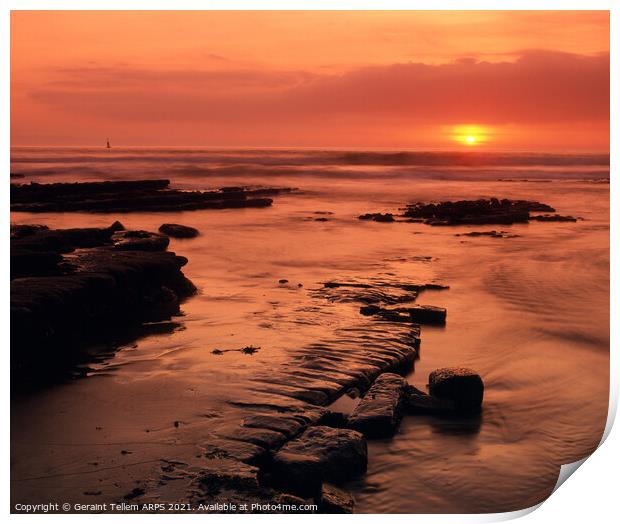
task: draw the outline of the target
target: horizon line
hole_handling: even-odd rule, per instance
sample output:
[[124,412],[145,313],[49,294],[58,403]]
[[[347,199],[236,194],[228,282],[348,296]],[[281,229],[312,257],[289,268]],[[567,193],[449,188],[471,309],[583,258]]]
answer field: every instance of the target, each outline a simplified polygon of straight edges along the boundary
[[[598,155],[610,155],[610,147],[606,150],[585,150],[572,151],[551,149],[547,150],[507,149],[490,149],[473,146],[466,149],[459,149],[429,148],[417,149],[401,146],[306,146],[296,145],[278,146],[256,145],[191,145],[169,144],[163,145],[147,144],[122,144],[113,145],[111,149],[135,148],[181,148],[208,149],[215,150],[219,149],[234,150],[246,149],[265,150],[302,150],[359,151],[366,151],[370,152],[379,151],[409,152],[420,153],[458,153],[529,154]],[[90,148],[95,149],[100,148],[109,152],[105,145],[97,144],[90,145],[82,144],[53,145],[49,144],[11,144],[9,148]]]

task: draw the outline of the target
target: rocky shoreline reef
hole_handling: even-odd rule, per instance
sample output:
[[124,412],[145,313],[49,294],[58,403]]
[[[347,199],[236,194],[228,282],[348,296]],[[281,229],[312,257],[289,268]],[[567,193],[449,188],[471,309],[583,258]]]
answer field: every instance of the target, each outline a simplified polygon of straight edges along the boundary
[[577,217],[555,214],[555,209],[547,204],[534,201],[491,198],[487,199],[452,201],[448,201],[433,203],[418,202],[409,204],[401,210],[402,214],[384,213],[367,213],[359,216],[359,220],[370,220],[378,222],[415,222],[433,226],[480,225],[498,224],[505,225],[527,223],[531,221],[552,222],[577,222]]
[[38,212],[70,212],[74,211],[121,213],[141,211],[155,212],[206,209],[252,208],[270,207],[273,202],[272,196],[293,191],[291,188],[265,188],[225,187],[211,191],[189,191],[169,188],[170,181],[165,179],[147,180],[41,184],[32,182],[28,184],[10,184],[11,211]]

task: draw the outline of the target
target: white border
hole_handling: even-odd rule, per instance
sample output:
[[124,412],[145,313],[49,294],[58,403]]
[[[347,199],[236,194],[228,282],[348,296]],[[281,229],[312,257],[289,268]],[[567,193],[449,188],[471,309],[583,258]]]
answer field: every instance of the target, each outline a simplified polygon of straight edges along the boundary
[[[9,194],[8,175],[10,167],[10,91],[9,86],[10,64],[10,10],[44,10],[48,9],[101,10],[125,9],[144,10],[184,10],[188,9],[261,10],[312,9],[386,10],[393,9],[446,10],[469,9],[484,10],[611,10],[611,170],[611,178],[615,178],[619,144],[618,94],[620,90],[618,79],[618,41],[619,19],[617,3],[609,0],[521,0],[512,2],[494,0],[385,0],[381,2],[369,0],[345,1],[340,0],[288,1],[230,0],[226,1],[156,0],[147,1],[123,0],[92,0],[87,3],[74,0],[5,0],[2,4],[2,17],[0,23],[0,38],[2,42],[1,69],[1,95],[2,118],[0,125],[1,154],[5,182],[0,188],[5,236],[3,241],[5,250],[0,262],[3,274],[0,286],[3,297],[9,294],[8,232],[9,222]],[[478,515],[380,515],[381,519],[396,522],[495,522],[528,515],[528,522],[546,523],[551,519],[565,522],[610,521],[618,512],[615,464],[620,463],[620,438],[617,431],[610,433],[617,406],[618,378],[618,330],[612,321],[611,328],[611,374],[609,416],[604,438],[609,437],[600,450],[585,462],[578,475],[573,476],[536,511],[531,509],[513,513]],[[4,452],[2,486],[5,503],[4,512],[8,513],[10,506],[9,459],[9,350],[9,315],[8,300],[4,298],[0,315],[3,329],[4,397],[2,404],[2,443]],[[618,193],[615,182],[610,185],[611,211],[611,268],[618,264],[617,228],[618,222]],[[270,515],[208,515],[208,519],[237,521],[249,518],[264,521],[268,519],[312,519],[312,516]],[[163,518],[171,521],[201,518],[205,515],[135,515],[123,517],[144,522],[153,518]],[[618,317],[617,270],[611,270],[611,319]],[[84,519],[84,515],[47,515],[50,520]],[[360,522],[374,521],[378,517],[370,515],[341,516]],[[12,519],[42,518],[34,515],[11,515]],[[94,517],[103,521],[115,519],[117,515],[103,515]],[[339,517],[322,515],[320,519],[329,520]]]
[[297,0],[293,2],[278,0],[213,0],[209,1],[191,0],[106,0],[91,0],[87,2],[81,2],[77,0],[6,0],[3,7],[7,10],[56,10],[60,9],[87,10],[155,10],[159,9],[170,10],[324,10],[457,10],[601,10],[609,10],[614,2],[610,0],[523,0],[518,1],[502,0],[321,0]]

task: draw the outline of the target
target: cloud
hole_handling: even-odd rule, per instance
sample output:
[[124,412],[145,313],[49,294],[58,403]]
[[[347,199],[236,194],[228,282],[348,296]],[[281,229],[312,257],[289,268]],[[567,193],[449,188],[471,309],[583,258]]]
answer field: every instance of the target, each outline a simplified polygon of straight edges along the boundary
[[609,119],[609,55],[591,57],[551,52],[529,51],[513,62],[492,63],[463,60],[444,65],[431,65],[411,63],[360,69],[338,77],[323,78],[308,85],[293,89],[291,95],[308,106],[320,108],[326,112],[353,113],[364,111],[396,118],[402,117],[417,120],[455,122],[516,123],[553,122]]
[[[339,75],[300,71],[248,70],[162,70],[127,66],[103,67],[79,67],[56,69],[46,83],[26,91],[29,99],[72,118],[95,117],[103,120],[151,122],[204,122],[214,126],[284,124],[288,127],[328,121],[387,126],[411,122],[423,124],[478,123],[493,125],[510,124],[559,124],[567,122],[604,122],[609,120],[609,54],[591,56],[536,50],[521,52],[515,61],[491,62],[461,59],[449,64],[435,65],[414,62],[358,68]],[[13,112],[13,119],[19,119],[19,106]]]
[[67,67],[55,69],[52,74],[55,79],[48,81],[48,89],[33,92],[32,95],[41,97],[62,95],[64,91],[71,92],[82,92],[91,91],[95,93],[110,94],[132,90],[142,93],[145,89],[156,94],[174,90],[181,92],[228,92],[243,89],[269,90],[285,87],[289,88],[313,76],[303,71],[275,71],[237,70],[206,70],[194,69],[166,70],[137,68],[121,65],[114,67]]

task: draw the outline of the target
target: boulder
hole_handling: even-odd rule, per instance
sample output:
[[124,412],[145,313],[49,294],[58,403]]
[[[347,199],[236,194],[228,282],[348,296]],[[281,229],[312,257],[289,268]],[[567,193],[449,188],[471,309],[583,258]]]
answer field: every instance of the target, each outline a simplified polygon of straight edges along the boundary
[[353,513],[355,502],[353,496],[349,493],[330,484],[326,483],[322,485],[319,507],[319,513],[336,514],[348,514]]
[[453,400],[457,412],[476,412],[480,411],[482,404],[484,389],[484,385],[480,375],[471,369],[459,367],[440,368],[429,374],[429,391],[431,395],[441,399]]
[[193,238],[199,235],[199,231],[192,227],[178,224],[166,223],[159,226],[159,232],[160,232],[170,237],[179,238]]
[[402,403],[407,383],[404,378],[393,373],[382,373],[375,381],[370,389],[349,417],[348,423],[349,427],[358,431],[368,437],[388,437],[395,433],[402,415]]
[[365,473],[367,468],[367,447],[365,439],[361,433],[347,429],[338,429],[325,426],[314,426],[309,428],[300,436],[284,445],[274,456],[271,468],[271,479],[275,486],[281,487],[294,494],[307,495],[320,493],[321,484],[325,481],[340,482],[354,478]]
[[126,251],[165,251],[169,244],[169,238],[166,236],[145,231],[117,231],[112,237],[115,249]]

